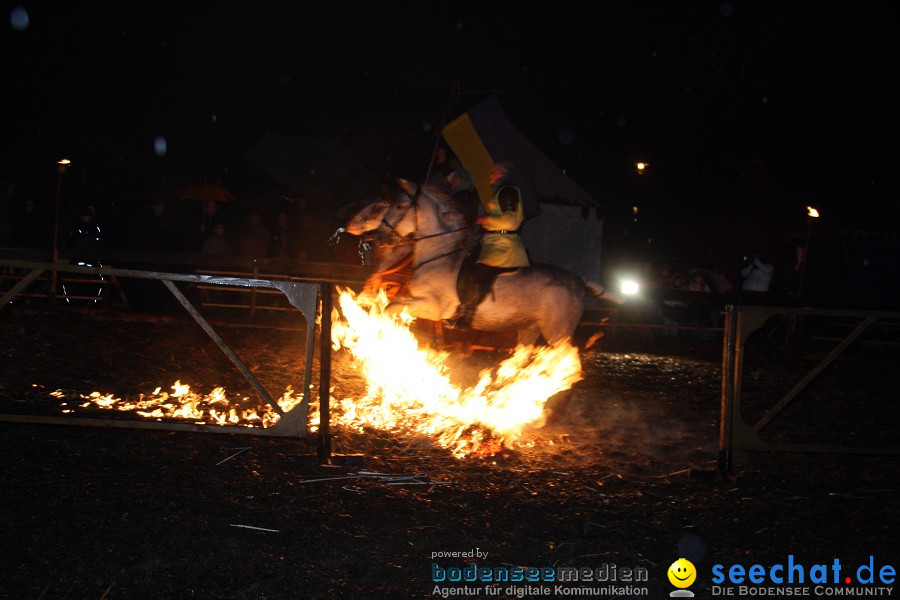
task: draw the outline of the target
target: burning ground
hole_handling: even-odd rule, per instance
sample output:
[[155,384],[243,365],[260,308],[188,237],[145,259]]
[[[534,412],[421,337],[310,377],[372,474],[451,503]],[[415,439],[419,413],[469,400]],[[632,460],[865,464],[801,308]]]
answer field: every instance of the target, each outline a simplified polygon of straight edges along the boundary
[[[516,444],[491,456],[456,457],[427,434],[335,427],[335,453],[361,454],[361,463],[320,468],[312,441],[242,436],[2,424],[2,597],[69,598],[197,597],[202,598],[370,598],[431,597],[431,562],[463,567],[466,559],[431,559],[434,552],[480,549],[489,553],[484,565],[599,567],[604,564],[648,568],[650,594],[657,598],[671,590],[663,573],[678,555],[693,559],[700,572],[694,591],[708,589],[711,564],[783,562],[787,554],[818,563],[840,555],[842,562],[861,564],[874,554],[878,563],[897,564],[896,459],[862,457],[753,456],[737,465],[735,477],[722,481],[691,478],[689,471],[715,468],[721,357],[718,344],[683,340],[665,344],[621,337],[581,357],[583,377],[567,396],[552,398],[544,426],[523,430]],[[220,387],[247,410],[261,407],[255,392],[195,324],[172,318],[125,321],[103,315],[19,311],[0,313],[3,348],[0,402],[4,413],[62,415],[62,401],[95,391],[127,399],[155,392],[177,395],[176,381],[205,396]],[[850,441],[863,436],[869,445],[896,440],[895,376],[884,374],[897,357],[863,351],[839,360],[771,433],[777,440],[795,427],[804,441],[829,433]],[[274,396],[302,381],[303,332],[295,328],[230,327],[220,332]],[[793,385],[818,352],[786,353],[775,344],[760,342],[760,353],[748,360],[745,387],[751,411],[759,411],[763,396]],[[364,379],[345,351],[335,352],[333,382],[335,400],[366,395]],[[448,356],[448,366],[465,389],[502,357],[478,352],[470,358]],[[95,416],[105,409],[78,407],[76,413]]]

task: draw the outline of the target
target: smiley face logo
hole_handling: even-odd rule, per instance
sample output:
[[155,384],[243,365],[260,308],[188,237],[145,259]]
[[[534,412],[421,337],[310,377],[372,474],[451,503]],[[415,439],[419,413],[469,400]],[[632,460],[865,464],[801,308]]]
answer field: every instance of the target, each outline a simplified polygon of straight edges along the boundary
[[678,558],[669,568],[667,572],[670,583],[677,588],[686,588],[693,584],[696,578],[696,570],[693,564],[685,558]]

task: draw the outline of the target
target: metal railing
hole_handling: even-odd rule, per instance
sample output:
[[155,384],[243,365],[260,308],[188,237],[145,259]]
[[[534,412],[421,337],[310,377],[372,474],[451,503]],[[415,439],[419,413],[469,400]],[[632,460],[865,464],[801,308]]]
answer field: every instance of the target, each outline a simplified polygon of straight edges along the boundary
[[[719,448],[719,470],[724,473],[731,471],[735,453],[757,451],[864,454],[900,454],[899,447],[872,447],[825,444],[776,443],[763,440],[759,435],[820,373],[876,323],[894,325],[900,320],[900,311],[886,311],[822,309],[770,306],[744,306],[728,305],[726,311],[723,351]],[[756,422],[750,424],[745,420],[742,404],[742,385],[744,361],[749,337],[774,316],[782,316],[790,320],[806,318],[836,318],[853,321],[855,325],[826,355],[766,410]]]
[[[320,366],[320,398],[319,458],[324,461],[330,460],[331,452],[328,409],[330,384],[330,317],[331,297],[335,284],[358,283],[360,273],[351,269],[332,268],[328,275],[303,273],[294,276],[266,277],[242,277],[90,266],[0,258],[0,269],[17,274],[19,280],[0,296],[0,311],[46,273],[58,275],[44,280],[61,281],[60,273],[107,281],[114,277],[159,280],[258,392],[260,396],[281,419],[271,428],[213,427],[203,425],[110,419],[98,419],[26,415],[0,415],[1,421],[195,431],[209,431],[265,435],[306,437],[308,433],[308,413],[315,342],[316,318],[321,303]],[[283,295],[291,307],[300,311],[307,322],[303,401],[288,413],[284,411],[241,360],[179,288],[178,283],[194,286],[250,289]],[[58,297],[58,292],[50,287],[49,298]],[[321,267],[307,267],[314,272]]]

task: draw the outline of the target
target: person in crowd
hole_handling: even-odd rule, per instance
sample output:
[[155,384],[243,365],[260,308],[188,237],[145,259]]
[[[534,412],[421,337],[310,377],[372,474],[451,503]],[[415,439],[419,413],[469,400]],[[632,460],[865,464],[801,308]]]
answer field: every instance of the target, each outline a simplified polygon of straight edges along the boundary
[[330,262],[333,258],[332,249],[327,242],[328,238],[327,232],[322,225],[322,218],[317,214],[310,212],[303,212],[300,221],[300,226],[296,232],[297,244],[296,257],[301,260],[316,262]]
[[476,216],[478,209],[478,200],[470,173],[463,167],[461,163],[444,144],[440,144],[435,150],[432,160],[430,175],[426,183],[453,197],[465,213],[467,221],[471,222]]
[[29,197],[21,201],[20,208],[15,217],[12,235],[12,244],[17,247],[46,248],[51,245],[53,228],[52,216],[41,210],[35,201]]
[[4,182],[2,185],[2,194],[0,194],[0,246],[6,246],[11,245],[14,231],[17,204],[16,193],[16,184],[12,182]]
[[272,241],[269,249],[268,256],[273,257],[292,257],[293,253],[293,249],[292,245],[294,242],[287,211],[279,211],[277,215],[274,229],[272,235]]
[[64,247],[74,249],[86,249],[99,248],[103,246],[103,238],[101,230],[95,221],[95,211],[91,206],[85,205],[78,211],[78,215],[69,229],[65,238]]
[[167,203],[161,199],[155,199],[140,217],[135,228],[135,237],[133,245],[139,249],[151,251],[177,251],[181,249],[176,229],[167,212]]
[[[689,321],[689,303],[682,297],[678,296],[676,297],[664,297],[661,304],[662,322],[666,325],[683,325]],[[665,288],[679,292],[687,291],[688,283],[684,276],[680,273],[670,273]],[[677,337],[679,330],[674,327],[662,329],[662,335],[666,337]]]
[[769,292],[773,277],[774,271],[774,266],[767,261],[761,253],[755,253],[741,270],[742,282],[742,288],[743,292],[764,293]]
[[248,217],[246,224],[240,233],[239,244],[239,254],[252,258],[264,258],[267,256],[269,247],[271,243],[271,235],[267,227],[263,224],[261,216],[258,212],[253,212]]
[[[77,250],[87,250],[104,247],[104,238],[101,229],[95,221],[95,207],[91,205],[83,205],[79,211],[64,239],[63,246],[68,249],[74,251],[71,262],[78,265],[90,267],[97,267],[104,266],[97,261],[79,254]],[[89,299],[94,304],[98,303],[103,297],[105,285],[105,275],[71,275],[73,276],[61,279],[61,289],[67,303],[77,300]],[[86,279],[84,283],[77,280]]]
[[226,235],[226,224],[221,222],[214,225],[213,234],[204,240],[201,250],[202,254],[223,255],[229,255],[233,253],[231,244]]
[[[697,270],[689,274],[688,290],[697,294],[689,304],[690,324],[701,328],[713,327],[717,325],[719,310],[715,303],[714,293],[716,288],[702,271]],[[696,329],[691,332],[691,336],[706,340],[713,339],[713,332],[706,329]]]
[[474,189],[470,175],[457,158],[450,155],[448,149],[442,144],[437,147],[433,155],[431,174],[427,182],[444,193],[453,195],[461,191]]
[[222,205],[214,200],[207,200],[203,202],[201,220],[199,231],[199,242],[195,242],[194,250],[199,249],[205,239],[213,234],[216,224],[223,223],[227,224],[228,220]]

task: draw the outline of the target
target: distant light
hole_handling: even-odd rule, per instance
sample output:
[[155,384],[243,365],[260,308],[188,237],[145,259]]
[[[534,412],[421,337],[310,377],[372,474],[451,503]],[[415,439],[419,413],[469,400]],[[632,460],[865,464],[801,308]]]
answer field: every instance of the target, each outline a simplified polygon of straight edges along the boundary
[[807,212],[809,217],[814,218],[818,218],[820,215],[817,209],[814,208],[810,206],[807,206]]
[[638,214],[639,210],[639,207],[635,205],[635,206],[632,207],[633,212],[635,215]]
[[620,290],[623,295],[633,296],[638,294],[640,290],[640,286],[638,282],[632,279],[624,279],[620,281]]
[[13,29],[17,31],[24,31],[29,27],[30,21],[27,10],[21,6],[14,6],[10,13],[10,23]]
[[166,155],[167,151],[167,143],[166,138],[160,135],[155,137],[154,142],[154,152],[156,155],[161,157]]
[[649,166],[649,164],[644,162],[637,162],[635,166],[639,174],[643,174]]
[[71,164],[71,162],[69,159],[65,158],[58,160],[58,164],[61,166],[67,166]]

